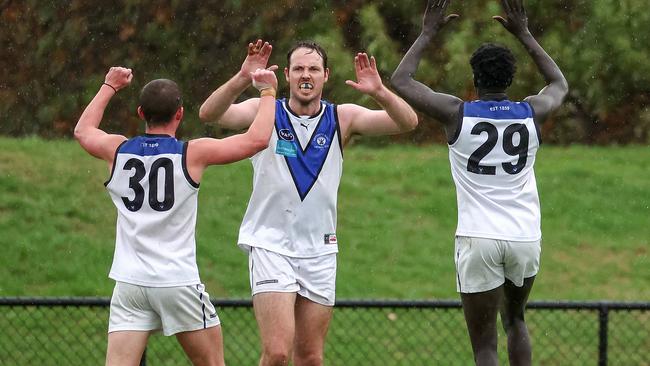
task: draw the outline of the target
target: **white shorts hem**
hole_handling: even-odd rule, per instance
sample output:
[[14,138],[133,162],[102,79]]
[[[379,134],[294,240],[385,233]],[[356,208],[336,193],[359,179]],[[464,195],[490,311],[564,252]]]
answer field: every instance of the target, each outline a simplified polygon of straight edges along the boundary
[[122,331],[149,331],[147,332],[158,331],[162,329],[157,325],[140,325],[130,324],[128,325],[117,325],[109,326],[108,331],[108,333],[110,333]]
[[499,280],[501,281],[498,281],[478,286],[466,288],[461,286],[461,289],[457,292],[462,293],[477,293],[489,291],[497,288],[502,285],[506,282],[503,280]]
[[261,293],[294,293],[298,294],[299,290],[299,288],[294,289],[296,290],[288,289],[258,289],[254,291],[252,291],[252,296],[254,296]]
[[525,279],[536,276],[538,272],[535,272],[531,274],[524,274],[520,279],[516,280],[514,280],[505,275],[505,277],[517,287],[522,287]]
[[335,300],[330,301],[325,297],[318,295],[318,299],[313,296],[309,296],[308,294],[300,293],[299,291],[298,295],[320,305],[331,307],[333,307],[335,303]]
[[171,329],[166,330],[162,331],[165,336],[171,336],[183,332],[188,332],[211,328],[211,327],[220,326],[220,321],[216,319],[212,321],[206,321],[205,326],[203,323],[196,325],[186,326],[182,326]]

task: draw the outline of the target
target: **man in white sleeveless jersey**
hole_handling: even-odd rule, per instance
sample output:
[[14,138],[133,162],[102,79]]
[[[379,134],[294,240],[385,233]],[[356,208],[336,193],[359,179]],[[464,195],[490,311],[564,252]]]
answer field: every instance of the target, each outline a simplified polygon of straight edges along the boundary
[[[357,54],[354,60],[357,80],[345,82],[357,90],[372,97],[384,110],[372,110],[353,104],[334,105],[322,99],[322,90],[330,75],[325,50],[315,42],[298,42],[287,54],[287,67],[283,70],[290,89],[289,98],[276,100],[275,130],[267,148],[252,158],[254,173],[253,191],[240,230],[238,244],[249,253],[250,282],[256,318],[259,326],[263,348],[260,365],[287,365],[291,359],[296,366],[322,365],[324,344],[335,300],[336,256],[338,245],[336,233],[336,208],[338,188],[342,172],[343,148],[353,134],[378,135],[397,134],[415,129],[418,118],[411,107],[384,86],[377,71],[375,59],[363,53]],[[234,129],[248,128],[259,107],[259,99],[253,98],[234,104],[235,100],[251,83],[250,70],[266,67],[272,48],[270,44],[259,41],[249,44],[249,52],[239,72],[210,96],[201,107],[200,116],[203,121],[218,121],[221,126]]]
[[161,330],[165,336],[175,336],[194,365],[224,365],[223,344],[219,318],[200,279],[196,259],[195,230],[199,184],[205,168],[210,165],[231,163],[251,156],[267,147],[273,127],[277,82],[274,72],[267,70],[252,70],[249,76],[261,93],[259,107],[249,130],[245,133],[222,139],[202,138],[184,142],[174,137],[184,114],[180,89],[175,82],[165,79],[152,80],[141,90],[138,114],[146,123],[146,134],[129,139],[121,135],[105,133],[99,127],[105,109],[113,95],[130,84],[133,76],[131,69],[113,66],[109,71],[97,94],[83,112],[74,131],[76,139],[88,153],[107,162],[111,173],[105,185],[117,209],[116,247],[109,277],[116,281],[110,307],[106,365],[138,365],[151,332]]
[[476,50],[470,61],[479,100],[466,103],[454,96],[436,92],[413,79],[425,48],[444,25],[459,15],[444,15],[450,0],[429,0],[423,21],[423,30],[393,74],[392,83],[401,96],[417,109],[443,123],[448,139],[451,169],[457,192],[458,214],[455,249],[457,289],[460,293],[476,365],[494,365],[498,364],[496,318],[499,311],[508,339],[510,365],[530,365],[532,361],[530,342],[524,318],[524,309],[538,269],[541,249],[540,208],[533,166],[541,138],[538,127],[552,111],[558,108],[568,91],[567,83],[559,68],[529,32],[522,0],[502,0],[506,17],[494,17],[523,44],[547,82],[545,89],[521,102],[510,101],[505,93],[515,74],[515,59],[508,48],[492,44],[484,44]]

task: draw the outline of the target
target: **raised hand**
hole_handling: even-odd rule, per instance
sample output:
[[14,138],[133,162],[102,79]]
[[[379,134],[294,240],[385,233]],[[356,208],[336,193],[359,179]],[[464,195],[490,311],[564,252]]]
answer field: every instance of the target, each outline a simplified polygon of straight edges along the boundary
[[357,81],[347,80],[346,84],[361,92],[372,96],[382,89],[383,85],[381,78],[377,70],[375,57],[373,56],[369,58],[366,53],[359,53],[354,57],[355,70]]
[[501,16],[493,16],[493,19],[499,22],[511,33],[516,36],[519,36],[528,32],[528,21],[525,9],[523,4],[523,0],[501,0],[502,6],[506,15],[505,18]]
[[277,84],[278,84],[276,76],[274,72],[270,70],[266,69],[257,69],[255,72],[251,73],[251,77],[252,81],[254,87],[260,91],[270,88],[277,90]]
[[133,77],[132,71],[130,68],[118,67],[111,67],[105,77],[105,83],[114,88],[116,92],[125,87],[129,85]]
[[[258,69],[266,69],[267,67],[268,61],[272,51],[272,46],[267,42],[263,42],[260,38],[254,43],[249,43],[246,57],[241,67],[242,74],[250,77],[250,75]],[[278,66],[277,65],[273,65],[268,68],[271,72],[277,70]]]
[[452,14],[445,16],[446,10],[451,1],[452,0],[428,0],[423,19],[423,32],[428,31],[436,32],[439,30],[451,21],[459,17],[459,14]]

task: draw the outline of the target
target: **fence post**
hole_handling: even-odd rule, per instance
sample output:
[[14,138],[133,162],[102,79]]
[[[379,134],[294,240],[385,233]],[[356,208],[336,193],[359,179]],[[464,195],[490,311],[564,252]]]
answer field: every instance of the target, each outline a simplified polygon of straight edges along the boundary
[[143,352],[139,366],[146,366],[146,347],[145,350]]
[[598,366],[606,366],[608,361],[607,348],[608,350],[608,305],[601,303],[599,307],[599,361]]

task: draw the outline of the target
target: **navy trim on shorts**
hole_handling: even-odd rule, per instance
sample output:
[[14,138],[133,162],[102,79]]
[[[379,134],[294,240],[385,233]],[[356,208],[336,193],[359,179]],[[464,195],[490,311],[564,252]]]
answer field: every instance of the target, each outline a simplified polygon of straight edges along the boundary
[[[207,324],[205,312],[205,304],[202,300],[202,291],[199,295],[199,298],[202,304],[203,323],[203,328],[205,329],[207,328]],[[200,291],[199,285],[196,285],[198,290]]]
[[462,286],[461,282],[458,268],[459,254],[460,249],[457,249],[456,252],[456,267],[457,279],[459,291],[460,292],[462,293]]

